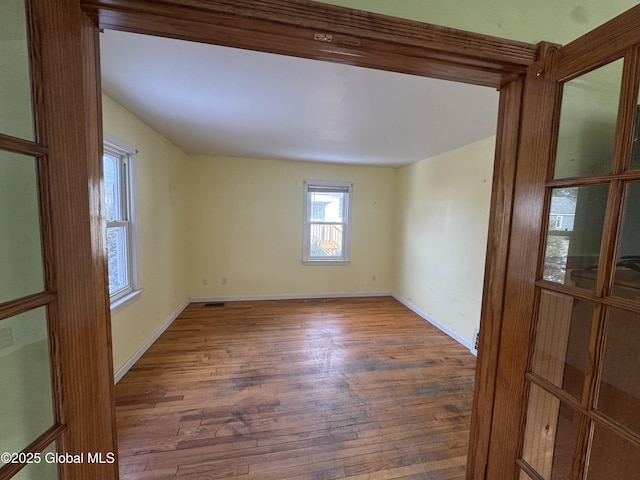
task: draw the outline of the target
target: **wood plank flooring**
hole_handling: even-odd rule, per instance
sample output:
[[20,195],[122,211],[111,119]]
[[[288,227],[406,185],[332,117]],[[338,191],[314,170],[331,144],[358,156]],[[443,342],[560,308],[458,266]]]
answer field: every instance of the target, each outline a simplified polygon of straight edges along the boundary
[[199,479],[278,480],[293,479],[325,480],[338,479],[362,480],[411,479],[451,480],[464,479],[473,388],[475,358],[463,347],[390,297],[250,302],[234,302],[221,306],[190,305],[116,386],[120,474],[122,480]]

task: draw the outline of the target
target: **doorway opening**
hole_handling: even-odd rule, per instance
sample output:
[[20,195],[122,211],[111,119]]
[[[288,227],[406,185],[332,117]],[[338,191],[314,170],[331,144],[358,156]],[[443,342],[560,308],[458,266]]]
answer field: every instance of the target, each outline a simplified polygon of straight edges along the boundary
[[[139,321],[142,297],[136,309],[121,310],[112,317],[116,378],[121,378],[152,342],[147,336],[124,348],[142,330],[163,331],[191,297],[204,302],[289,297],[391,295],[469,349],[474,346],[474,334],[479,328],[495,153],[498,95],[494,89],[375,70],[110,31],[101,34],[104,129],[137,148],[139,183],[155,178],[161,185],[143,191],[136,201],[148,224],[158,224],[161,229],[139,233],[149,241],[166,234],[192,259],[180,259],[175,250],[159,254],[141,244],[140,262],[153,255],[153,268],[159,268],[158,257],[189,266],[171,275],[153,274],[176,283],[156,286],[158,292],[173,291],[174,298],[152,300],[155,289],[142,285],[154,306],[166,302],[162,319],[150,328]],[[302,180],[317,177],[354,181],[360,227],[359,260],[362,265],[341,288],[331,290],[332,285],[355,267],[333,266],[335,278],[304,294],[290,286],[291,279],[300,284],[317,281],[318,268],[300,266],[297,239],[291,253],[290,240],[274,233],[297,231],[302,219],[302,196],[288,197],[302,187]],[[277,265],[265,268],[265,280],[241,283],[255,268],[266,252]],[[164,136],[168,160],[158,158],[156,143],[145,138],[152,129]],[[163,229],[180,223],[179,217],[190,219],[180,235]],[[198,115],[208,131],[198,137]],[[182,211],[164,200],[171,197],[186,210]],[[233,256],[228,245],[246,245]],[[261,224],[255,217],[276,220]],[[365,286],[356,276],[367,276]],[[143,157],[153,151],[156,158]],[[236,204],[244,200],[248,208]]]

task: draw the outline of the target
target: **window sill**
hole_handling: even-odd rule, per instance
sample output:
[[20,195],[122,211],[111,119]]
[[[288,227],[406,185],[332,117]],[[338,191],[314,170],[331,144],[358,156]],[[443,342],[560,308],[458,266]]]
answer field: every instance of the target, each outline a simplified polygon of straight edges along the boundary
[[132,292],[116,300],[111,303],[111,313],[112,315],[116,313],[130,304],[137,299],[144,290],[140,289]]
[[350,264],[350,260],[302,260],[303,265],[312,266],[347,266]]

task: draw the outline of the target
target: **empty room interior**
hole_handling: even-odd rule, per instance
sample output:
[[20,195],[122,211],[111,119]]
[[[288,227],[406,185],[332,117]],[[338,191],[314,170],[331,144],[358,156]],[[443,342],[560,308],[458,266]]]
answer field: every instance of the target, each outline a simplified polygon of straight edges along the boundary
[[[267,390],[265,375],[255,364],[273,366],[273,348],[284,362],[290,357],[291,367],[314,356],[322,365],[307,382],[320,382],[327,365],[342,380],[319,389],[333,398],[346,388],[359,405],[348,408],[380,410],[351,389],[357,387],[410,388],[413,402],[429,398],[447,409],[464,441],[441,448],[429,460],[446,462],[428,467],[464,475],[475,358],[471,352],[479,326],[494,157],[498,94],[494,89],[344,65],[110,31],[101,34],[104,145],[133,153],[136,252],[133,291],[112,302],[112,336],[119,428],[121,473],[126,479],[165,473],[198,475],[192,464],[211,463],[205,470],[266,477],[265,468],[271,468],[275,479],[313,474],[334,478],[347,475],[339,459],[331,463],[321,459],[300,466],[287,456],[279,462],[245,468],[202,450],[190,462],[158,463],[140,454],[208,446],[220,447],[225,430],[232,449],[240,437],[250,442],[259,433],[229,428],[240,407]],[[350,183],[348,252],[337,252],[324,240],[321,260],[305,258],[305,182]],[[196,421],[183,392],[165,388],[158,372],[183,368],[185,374],[196,357],[195,371],[201,371],[203,354],[209,361],[207,373],[232,369],[232,386],[242,381],[241,397],[230,402],[230,412],[209,414]],[[392,467],[366,464],[384,453],[397,462],[391,471],[420,473],[427,460],[387,451],[392,442],[354,453],[348,449],[355,439],[347,437],[341,457],[361,456],[366,465],[353,465],[347,472],[383,471]],[[178,412],[180,433],[167,439],[156,426],[153,440],[143,427],[149,407]],[[325,429],[305,451],[299,440],[285,442],[300,457],[323,448],[321,442],[341,445],[332,432]],[[169,351],[159,345],[184,338],[187,334],[211,344],[197,354],[188,346]],[[111,292],[119,290],[117,254],[109,254]],[[419,422],[393,414],[388,422],[411,433]],[[340,323],[353,316],[383,330],[375,332]],[[414,369],[419,378],[384,379],[385,372]],[[110,169],[105,165],[107,212],[113,202]],[[282,430],[262,424],[259,439],[274,437]],[[359,381],[345,376],[358,368],[373,374]],[[229,396],[228,384],[218,382],[210,394]],[[328,216],[332,203],[320,191],[319,206]],[[290,329],[303,328],[302,338],[285,340]],[[367,343],[379,345],[367,354],[354,347]],[[359,332],[350,340],[341,339],[345,329]],[[270,352],[259,351],[261,339],[272,345]],[[402,405],[400,393],[384,401]],[[381,344],[388,341],[396,345],[389,354]],[[218,338],[217,323],[230,337]],[[442,459],[442,449],[449,450],[453,459]],[[429,424],[423,421],[422,436],[428,436]],[[295,360],[298,348],[305,350],[304,358]],[[460,405],[451,405],[451,396],[460,398]],[[227,346],[222,355],[216,340]],[[301,424],[290,429],[318,428]],[[179,323],[190,331],[177,333]],[[436,369],[429,381],[431,361]],[[340,419],[335,411],[326,416]]]
[[[640,9],[633,0],[528,3],[493,0],[488,3],[360,0],[276,1],[152,0],[8,0],[0,17],[0,240],[0,381],[6,387],[0,397],[0,452],[17,452],[0,461],[0,479],[82,478],[136,480],[236,478],[250,480],[545,478],[563,474],[555,460],[572,469],[571,478],[605,478],[614,467],[636,472],[640,436],[597,408],[609,372],[612,396],[626,394],[628,365],[637,360],[629,328],[616,330],[628,350],[608,345],[611,311],[640,315],[636,302],[615,291],[619,256],[637,273],[637,229],[624,228],[627,217],[637,219],[638,158],[635,149],[640,55],[636,35]],[[539,328],[543,314],[573,322],[574,315],[539,300],[543,292],[597,306],[574,314],[593,319],[587,328],[563,332],[585,342],[585,375],[575,373],[575,395],[536,367],[536,341],[565,345],[553,328]],[[575,173],[577,140],[584,133],[587,160],[605,155],[590,145],[615,145],[610,173]],[[545,184],[545,148],[570,166]],[[565,281],[579,267],[596,279],[596,293]],[[577,201],[576,189],[594,191],[595,209]],[[580,220],[575,212],[604,219],[599,230]],[[633,11],[578,40],[572,41],[632,6]],[[600,122],[584,128],[574,118],[590,118],[593,111]],[[533,465],[523,454],[526,441],[534,443]],[[577,426],[572,445],[558,431]],[[636,423],[635,403],[623,403],[624,411]],[[568,147],[554,145],[566,125]],[[591,235],[578,250],[575,232]],[[56,461],[29,462],[49,455]]]

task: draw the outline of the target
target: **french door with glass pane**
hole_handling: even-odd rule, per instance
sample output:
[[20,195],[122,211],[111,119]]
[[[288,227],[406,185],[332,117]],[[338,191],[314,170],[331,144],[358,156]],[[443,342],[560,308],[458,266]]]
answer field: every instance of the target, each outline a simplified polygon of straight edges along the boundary
[[[636,478],[640,469],[639,380],[640,308],[638,271],[640,162],[634,149],[640,72],[640,6],[564,48],[554,49],[530,68],[526,81],[509,256],[486,478],[491,480]],[[82,11],[81,0],[6,0],[0,4],[0,96],[0,295],[0,372],[2,376],[2,448],[24,453],[46,452],[107,454],[114,451],[112,379],[100,164],[101,146],[96,26]],[[0,466],[0,478],[66,478],[99,480],[118,478],[115,464],[33,464],[18,455],[18,462]],[[139,29],[158,28],[157,34],[176,35],[178,8],[204,7],[213,2],[160,2]],[[132,7],[145,2],[102,1],[127,13],[104,17],[114,27],[137,29]],[[171,17],[154,17],[162,4],[174,3]],[[199,28],[199,32],[215,32],[215,28]]]
[[51,304],[56,300],[51,287],[51,273],[43,260],[50,245],[41,229],[40,216],[46,201],[41,179],[44,154],[35,127],[29,50],[30,46],[25,0],[11,0],[2,4],[0,18],[0,55],[3,60],[3,69],[9,67],[13,75],[0,75],[0,93],[3,99],[0,104],[0,163],[0,317],[0,423],[2,430],[0,437],[0,472],[6,475],[19,470],[22,478],[58,479],[56,464],[40,458],[55,450],[55,440],[64,431],[63,420],[56,406],[60,403],[58,377],[55,373],[57,363],[50,341],[53,336],[54,322],[50,322]]
[[515,204],[503,332],[501,341],[492,436],[486,478],[529,480],[582,479],[590,480],[640,478],[640,244],[640,152],[639,129],[640,35],[634,34],[640,21],[640,10],[636,8],[563,48],[551,48],[546,57],[530,68],[525,85],[524,115],[515,197]]
[[[115,478],[118,472],[107,454],[115,451],[112,392],[113,380],[103,262],[89,259],[103,259],[104,241],[99,229],[92,233],[91,226],[100,225],[99,208],[90,213],[91,203],[100,198],[99,186],[89,184],[87,170],[99,164],[101,142],[94,132],[98,123],[95,73],[96,65],[91,49],[95,28],[83,15],[77,2],[69,0],[5,0],[0,3],[0,197],[0,480],[12,478],[24,480],[45,480],[61,478]],[[78,101],[91,102],[91,108],[79,105]],[[60,455],[76,461],[60,461]]]

